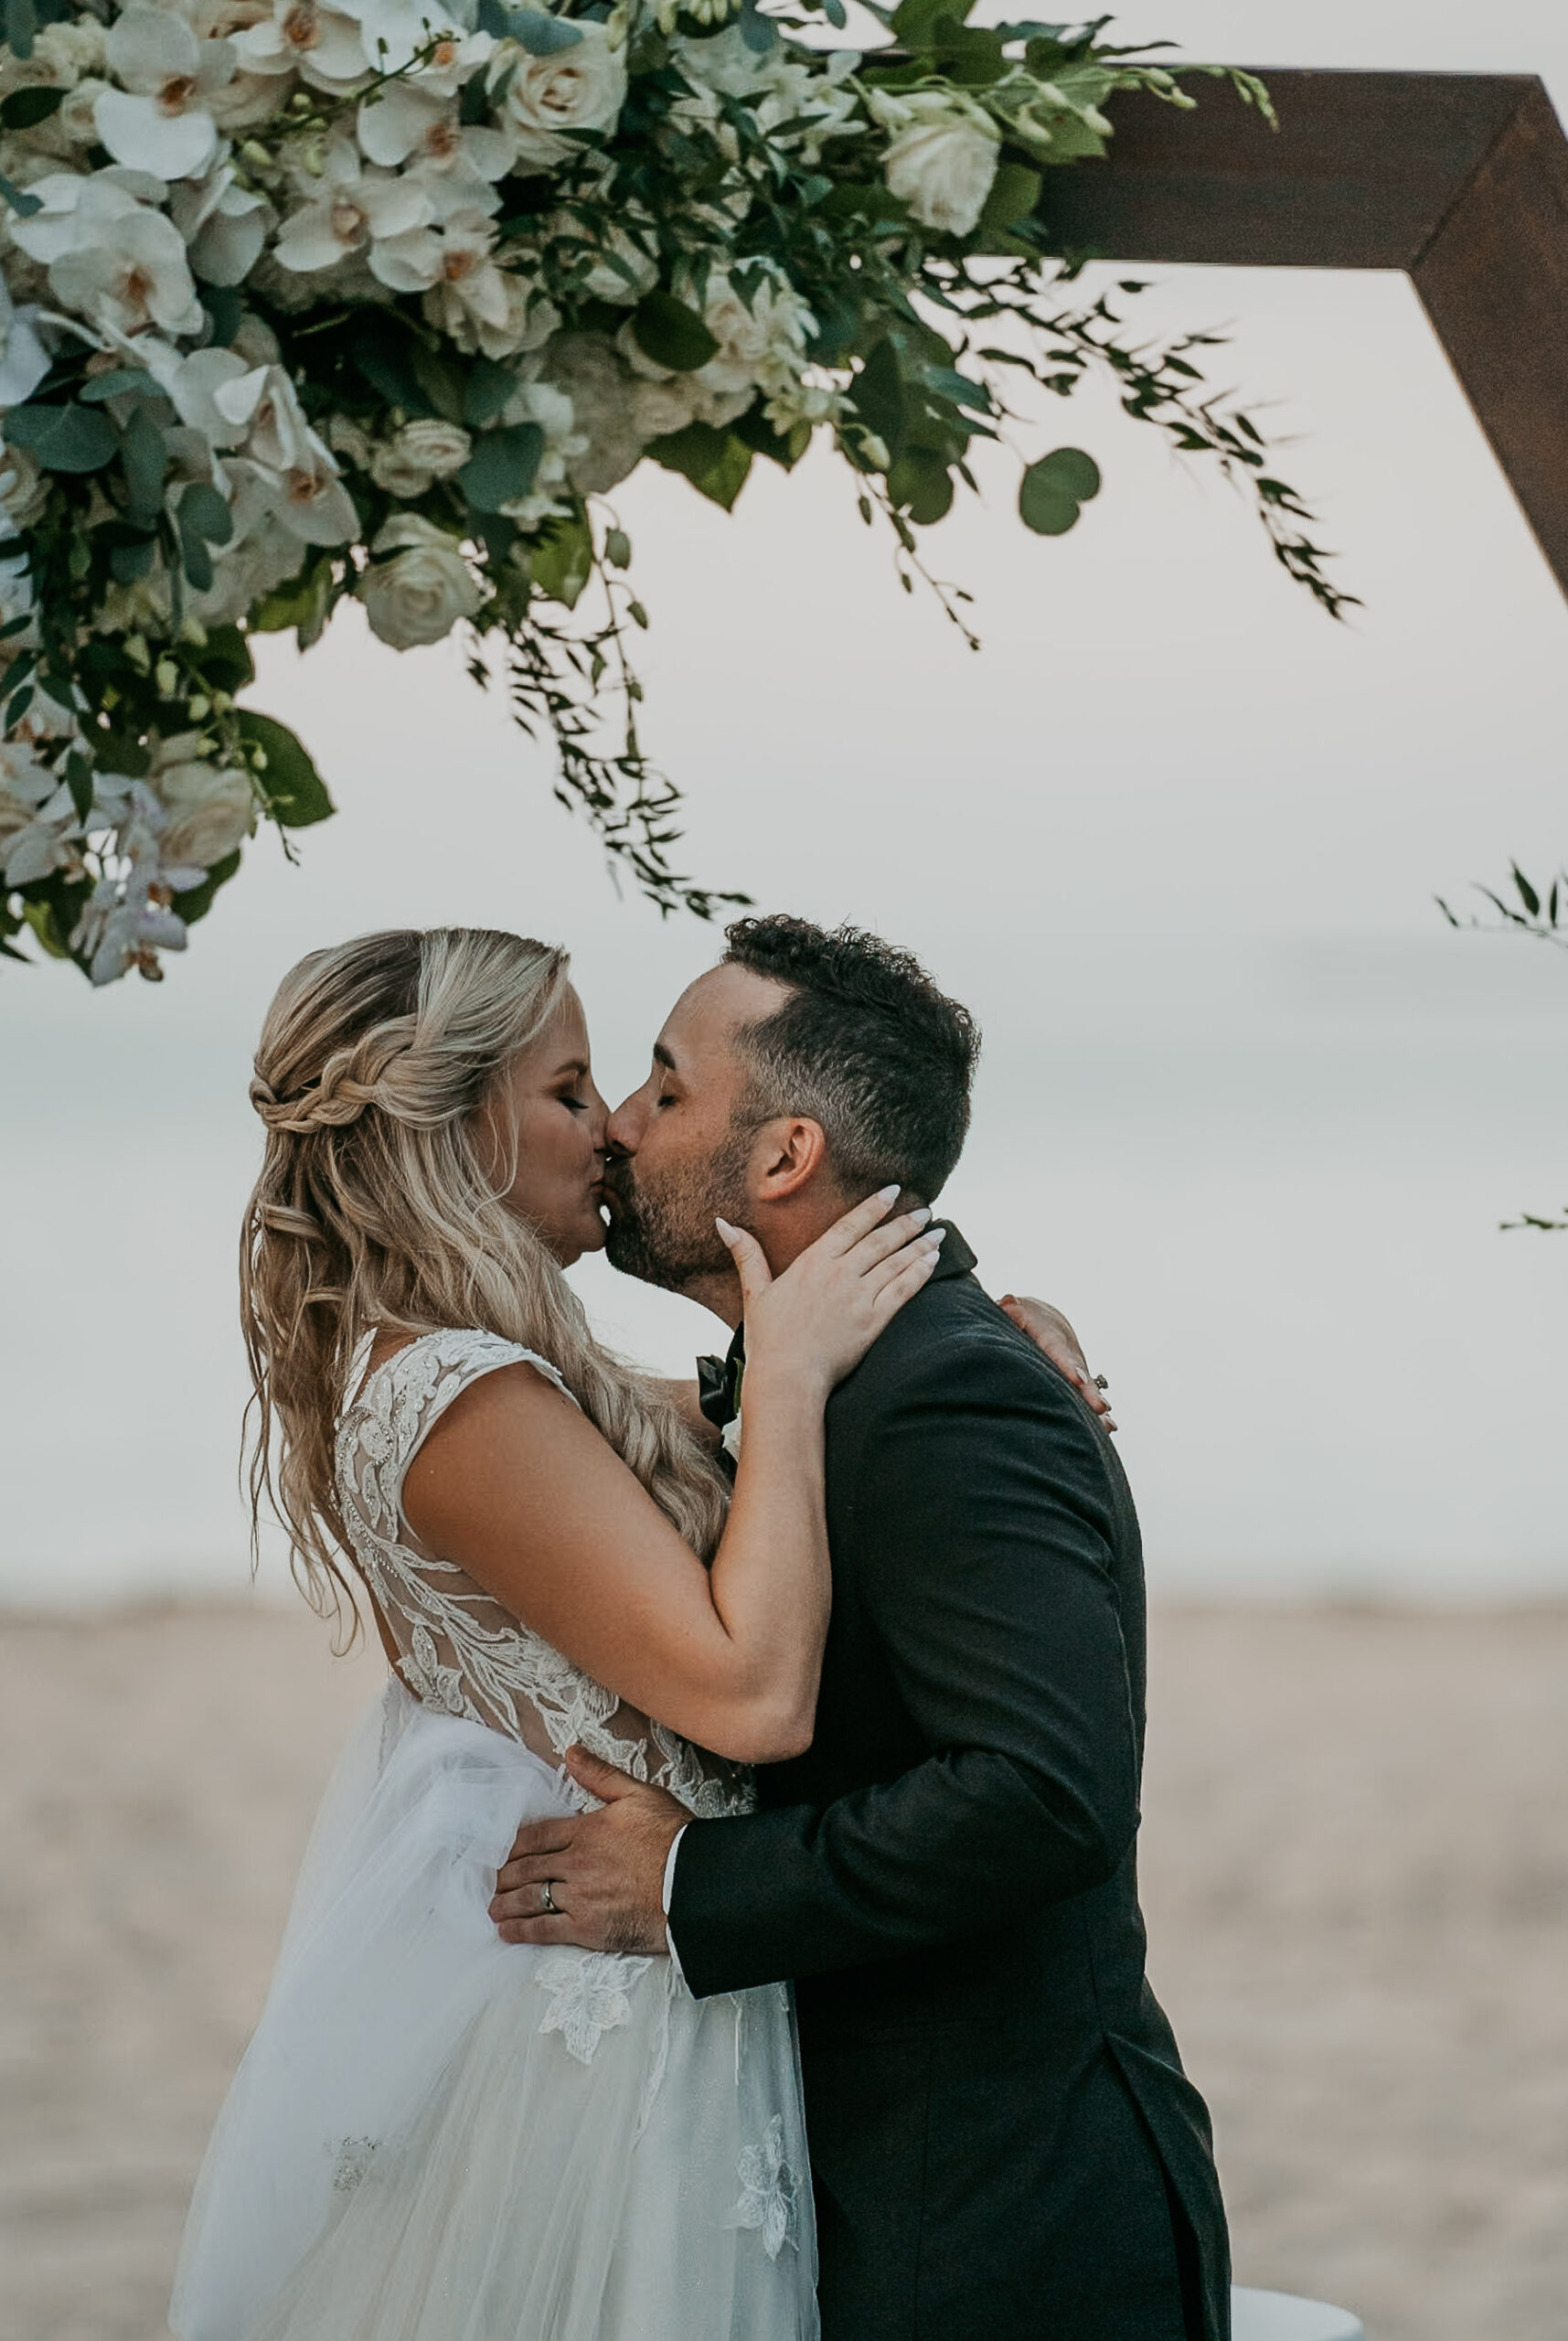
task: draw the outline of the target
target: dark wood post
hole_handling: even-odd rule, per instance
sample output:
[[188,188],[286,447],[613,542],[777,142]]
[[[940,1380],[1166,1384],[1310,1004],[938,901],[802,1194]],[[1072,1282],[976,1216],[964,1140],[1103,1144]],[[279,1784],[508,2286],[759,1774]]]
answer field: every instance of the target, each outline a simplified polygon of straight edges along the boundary
[[1139,94],[1116,101],[1111,158],[1048,173],[1041,210],[1058,249],[1120,262],[1400,270],[1408,273],[1555,577],[1568,594],[1568,139],[1536,77],[1273,70],[1264,73],[1281,118],[1277,134],[1222,85],[1197,83],[1198,112],[1179,114]]

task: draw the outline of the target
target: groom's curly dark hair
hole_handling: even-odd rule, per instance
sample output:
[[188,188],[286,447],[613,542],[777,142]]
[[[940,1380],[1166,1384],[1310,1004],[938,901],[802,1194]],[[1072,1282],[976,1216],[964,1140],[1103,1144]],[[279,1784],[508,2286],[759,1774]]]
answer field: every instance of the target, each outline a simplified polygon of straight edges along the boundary
[[779,914],[740,919],[727,927],[725,961],[790,987],[793,996],[772,1014],[745,1028],[740,1037],[753,1076],[741,1113],[760,1122],[782,1114],[803,1114],[822,1124],[837,1179],[847,1191],[857,1194],[893,1181],[924,1202],[933,1203],[959,1158],[969,1124],[971,1086],[980,1048],[980,1032],[967,1010],[940,991],[913,955],[852,925],[827,931],[796,916]]

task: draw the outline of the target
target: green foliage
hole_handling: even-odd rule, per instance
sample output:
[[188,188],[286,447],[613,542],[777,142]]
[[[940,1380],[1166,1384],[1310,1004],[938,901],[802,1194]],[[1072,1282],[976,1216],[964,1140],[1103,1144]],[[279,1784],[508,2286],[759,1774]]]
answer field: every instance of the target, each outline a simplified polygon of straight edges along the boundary
[[[1514,862],[1510,864],[1511,896],[1477,883],[1474,889],[1491,908],[1492,918],[1459,917],[1444,898],[1436,896],[1437,906],[1449,925],[1456,928],[1506,930],[1529,935],[1560,948],[1568,949],[1568,871],[1560,871],[1542,887],[1538,885]],[[1568,1209],[1559,1217],[1523,1213],[1517,1220],[1499,1224],[1503,1231],[1568,1232]]]
[[24,131],[37,126],[58,112],[67,93],[62,87],[24,87],[12,91],[0,103],[0,127],[9,131]]
[[575,608],[593,572],[593,551],[592,532],[585,515],[578,513],[555,524],[530,555],[531,580],[542,594],[570,609]]
[[74,474],[100,471],[114,458],[120,445],[112,425],[102,415],[79,403],[45,404],[30,403],[12,407],[5,415],[5,431],[9,443],[29,449],[44,470]]
[[685,476],[704,496],[728,511],[731,509],[749,474],[753,457],[752,448],[734,431],[719,429],[695,422],[679,433],[650,442],[645,454],[664,467]]
[[241,709],[235,717],[239,735],[251,752],[250,760],[270,816],[284,829],[302,828],[330,818],[336,809],[316,767],[296,734],[277,721],[254,710]]
[[1082,505],[1098,495],[1102,483],[1099,468],[1086,454],[1070,447],[1061,447],[1028,467],[1019,485],[1019,508],[1023,522],[1035,533],[1047,536],[1061,535],[1072,529],[1080,517]]
[[634,313],[632,327],[639,347],[654,363],[675,372],[696,371],[715,357],[720,346],[699,313],[670,293],[656,289],[644,297]]
[[507,502],[526,498],[533,487],[544,449],[544,433],[539,424],[530,422],[486,432],[476,441],[474,453],[456,476],[470,507],[479,513],[497,514]]

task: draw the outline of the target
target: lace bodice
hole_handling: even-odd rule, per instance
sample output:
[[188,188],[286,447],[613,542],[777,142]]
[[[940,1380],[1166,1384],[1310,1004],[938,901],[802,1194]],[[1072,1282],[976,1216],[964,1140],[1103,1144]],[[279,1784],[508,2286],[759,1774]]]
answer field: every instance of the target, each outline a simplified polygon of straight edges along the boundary
[[422,1547],[403,1517],[400,1493],[409,1466],[432,1425],[463,1391],[489,1372],[526,1362],[571,1398],[558,1370],[544,1358],[494,1333],[475,1330],[439,1331],[419,1338],[363,1375],[339,1425],[336,1448],[339,1502],[355,1559],[400,1653],[398,1670],[422,1704],[504,1733],[556,1764],[574,1742],[642,1780],[661,1785],[699,1817],[717,1817],[750,1809],[752,1800],[748,1774],[700,1750],[627,1705],[525,1626],[461,1568]]

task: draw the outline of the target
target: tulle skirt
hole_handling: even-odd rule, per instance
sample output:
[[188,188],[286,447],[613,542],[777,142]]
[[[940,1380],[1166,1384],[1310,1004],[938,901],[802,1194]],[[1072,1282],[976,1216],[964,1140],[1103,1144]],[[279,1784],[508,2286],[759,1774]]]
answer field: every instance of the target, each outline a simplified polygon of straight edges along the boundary
[[557,1773],[510,1738],[423,1708],[392,1680],[344,1752],[312,1836],[266,2008],[218,2122],[196,2190],[169,2316],[177,2341],[816,2341],[815,2247],[798,2062],[788,1993],[781,1987],[696,2003],[668,1962],[501,1944],[485,1913],[496,1870],[519,1823],[571,1809]]

